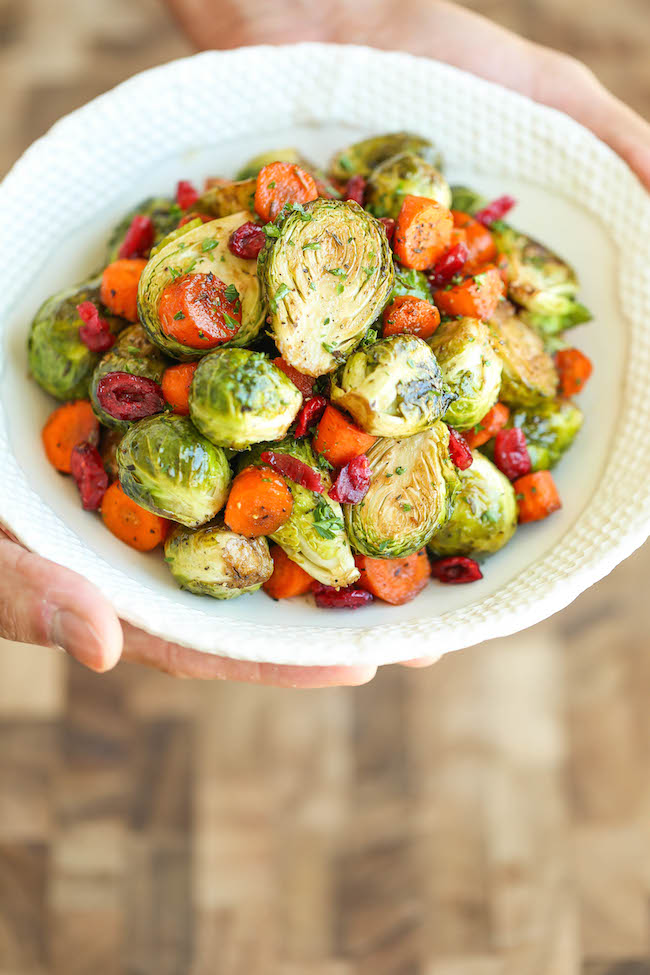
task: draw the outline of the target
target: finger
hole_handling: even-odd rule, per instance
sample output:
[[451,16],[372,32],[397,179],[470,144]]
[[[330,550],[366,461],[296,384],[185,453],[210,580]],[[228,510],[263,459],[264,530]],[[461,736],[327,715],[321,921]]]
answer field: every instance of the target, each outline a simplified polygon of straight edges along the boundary
[[198,679],[226,680],[295,688],[322,688],[336,686],[356,686],[367,683],[375,676],[376,666],[352,667],[312,667],[290,666],[242,661],[201,652],[153,637],[123,621],[124,639],[123,659],[153,667],[174,676]]
[[422,657],[400,662],[402,666],[416,669],[429,667],[438,661],[439,657],[432,657]]
[[0,635],[10,640],[62,648],[73,657],[93,670],[103,672],[114,666],[120,657],[122,646],[122,631],[115,612],[97,588],[73,572],[30,553],[2,535],[0,541]]

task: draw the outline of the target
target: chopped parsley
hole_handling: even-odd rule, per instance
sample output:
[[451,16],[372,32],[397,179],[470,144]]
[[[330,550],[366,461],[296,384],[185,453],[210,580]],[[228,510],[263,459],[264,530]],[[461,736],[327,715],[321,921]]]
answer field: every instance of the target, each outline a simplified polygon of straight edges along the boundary
[[324,349],[329,353],[333,355],[336,350],[336,347],[331,343],[326,342],[322,342],[321,344]]
[[205,239],[202,243],[202,248],[201,248],[203,252],[208,252],[214,249],[219,246],[219,241],[215,239],[211,238],[209,239]]
[[473,279],[479,291],[485,283],[486,279],[486,273],[484,272],[473,276],[475,277]]
[[320,537],[329,540],[334,539],[337,533],[344,530],[343,520],[337,516],[329,505],[321,498],[319,498],[313,512],[314,529]]
[[284,283],[279,286],[270,302],[271,310],[275,313],[277,310],[277,303],[283,298],[290,293],[291,288],[290,290]]
[[176,279],[182,275],[183,273],[182,269],[170,266],[166,269],[168,270],[173,283]]
[[338,161],[340,166],[345,172],[350,173],[354,172],[354,167],[352,163],[345,155],[341,155]]
[[370,328],[367,332],[362,341],[361,345],[364,347],[368,346],[374,343],[377,339],[378,335],[378,331],[374,328]]
[[142,355],[141,350],[136,347],[132,345],[128,345],[130,346],[127,346],[127,351],[132,355],[136,357],[140,357]]
[[412,509],[412,505],[408,503],[402,503],[401,508],[406,512],[411,511]]
[[340,277],[345,278],[347,277],[347,273],[344,269],[340,268],[331,268],[327,269],[327,273]]
[[337,295],[341,295],[343,293],[344,289],[344,285],[340,282],[337,286],[336,291]]
[[174,320],[182,320],[186,318],[185,314],[181,311],[179,311],[173,316]]
[[232,303],[239,300],[240,296],[236,286],[231,283],[225,289],[224,293],[225,297],[228,302]]
[[280,236],[280,229],[273,223],[268,223],[264,225],[263,230],[267,238],[276,238]]
[[330,322],[330,318],[328,317],[324,319],[323,324],[325,326],[329,324]]
[[396,468],[395,473],[395,474],[400,475],[404,474],[405,472],[405,468],[401,467]]
[[323,467],[328,470],[333,470],[333,466],[322,453],[319,453],[317,458],[319,465]]
[[222,314],[227,327],[231,329],[237,331],[241,325],[236,320],[230,316],[227,312],[223,311]]
[[313,241],[303,246],[302,249],[303,251],[312,250],[317,250],[321,248],[321,243],[317,241]]

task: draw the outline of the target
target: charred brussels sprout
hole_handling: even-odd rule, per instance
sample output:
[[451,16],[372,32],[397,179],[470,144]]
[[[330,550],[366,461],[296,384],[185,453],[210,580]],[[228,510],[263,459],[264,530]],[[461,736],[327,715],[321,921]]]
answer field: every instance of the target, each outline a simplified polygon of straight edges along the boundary
[[366,452],[372,473],[370,488],[363,501],[354,505],[344,505],[345,526],[354,551],[376,558],[401,558],[417,552],[449,518],[458,486],[458,477],[448,453],[449,431],[445,423],[437,422],[431,429],[404,439],[380,439]]
[[256,178],[249,178],[210,187],[200,196],[192,208],[200,213],[209,214],[216,218],[222,218],[245,211],[254,212],[254,198],[256,186]]
[[317,198],[313,203],[287,210],[273,228],[277,236],[271,237],[258,259],[258,268],[269,301],[271,326],[275,341],[284,359],[301,372],[310,376],[318,376],[332,371],[355,347],[386,304],[393,286],[394,275],[391,249],[381,225],[356,203]]
[[511,414],[509,426],[521,427],[525,434],[533,471],[549,469],[553,467],[572,443],[582,425],[583,415],[580,409],[570,401],[557,399],[545,402],[528,411],[519,409]]
[[397,334],[377,341],[353,353],[331,381],[331,402],[349,412],[366,433],[384,437],[406,437],[432,426],[445,413],[455,397],[446,387],[437,360],[425,341],[415,335]]
[[76,310],[78,304],[91,300],[99,306],[101,316],[108,321],[113,332],[117,333],[127,323],[105,312],[99,302],[99,286],[102,279],[98,278],[83,284],[60,292],[46,300],[38,311],[32,323],[28,340],[28,359],[30,371],[33,377],[46,392],[61,400],[73,400],[86,397],[93,371],[100,359],[99,354],[92,352],[79,338],[79,328],[83,323]]
[[488,325],[477,319],[464,318],[459,320],[450,320],[440,325],[428,343],[436,358],[446,385],[457,397],[451,404],[444,416],[445,422],[459,430],[466,430],[476,425],[498,400],[502,370],[501,362],[492,347]]
[[366,193],[366,208],[377,217],[389,217],[397,220],[405,195],[413,195],[433,199],[445,208],[451,205],[451,191],[445,179],[437,169],[413,153],[405,152],[388,159],[373,169],[368,178]]
[[495,314],[488,324],[494,350],[502,363],[502,382],[499,398],[509,406],[520,407],[533,407],[545,399],[555,397],[558,381],[558,377],[552,358],[545,352],[543,341],[535,331],[519,319],[513,306],[508,301],[501,301]]
[[423,272],[412,269],[407,269],[396,263],[395,266],[395,277],[394,286],[389,298],[389,304],[396,296],[407,295],[425,300],[433,305],[433,300],[430,286],[427,278]]
[[407,152],[415,154],[435,166],[440,168],[440,157],[429,140],[407,132],[399,132],[372,137],[353,144],[335,155],[330,164],[331,175],[336,179],[346,181],[352,175],[368,176],[373,169],[387,159],[398,154]]
[[434,555],[440,557],[457,555],[468,556],[485,556],[498,551],[511,539],[517,527],[518,513],[515,492],[509,480],[488,459],[478,452],[473,452],[473,463],[467,470],[459,471],[460,487],[450,519],[432,538],[428,547]]
[[[249,213],[238,213],[192,227],[178,236],[172,234],[149,260],[141,275],[138,294],[138,307],[140,319],[153,342],[169,355],[181,360],[199,359],[218,344],[222,347],[247,345],[255,339],[263,324],[266,308],[254,261],[242,259],[232,254],[227,245],[233,231],[252,218]],[[173,317],[160,314],[161,302],[169,290],[182,283],[192,295]],[[218,329],[222,329],[222,335],[231,337],[219,338]],[[236,313],[241,318],[241,324],[233,317]],[[215,307],[219,313],[217,323]]]
[[127,214],[114,229],[109,239],[105,260],[105,264],[110,264],[118,258],[120,249],[133,218],[140,215],[150,217],[154,227],[154,246],[176,227],[182,216],[183,212],[176,202],[169,198],[153,197],[145,200]]
[[219,599],[229,599],[258,590],[272,575],[273,563],[265,537],[247,538],[230,531],[221,521],[194,529],[179,527],[172,532],[165,543],[165,559],[172,574],[182,588],[198,595],[207,595]]
[[203,359],[195,372],[190,392],[190,415],[197,428],[216,445],[241,450],[261,441],[281,439],[295,418],[302,404],[302,395],[290,379],[263,354],[243,349],[227,349],[210,354]]
[[226,502],[230,481],[230,469],[224,453],[198,433],[188,418],[171,414],[162,414],[147,418],[131,426],[120,442],[117,451],[119,479],[125,493],[143,508],[192,528],[210,521]]
[[286,478],[286,482],[292,494],[293,506],[289,520],[270,536],[286,553],[294,561],[321,583],[338,588],[348,586],[357,580],[359,576],[344,528],[341,506],[327,495],[332,482],[327,472],[319,467],[311,447],[304,441],[287,440],[279,444],[258,445],[242,455],[239,460],[240,469],[251,465],[260,465],[262,451],[266,449],[289,454],[318,471],[324,486],[324,493],[319,494]]
[[90,387],[90,397],[95,414],[102,424],[123,433],[132,425],[131,421],[116,419],[104,411],[97,398],[97,387],[103,377],[114,372],[125,372],[132,375],[146,377],[160,384],[166,363],[158,348],[152,344],[139,324],[134,324],[123,331],[113,347],[101,360],[93,372]]

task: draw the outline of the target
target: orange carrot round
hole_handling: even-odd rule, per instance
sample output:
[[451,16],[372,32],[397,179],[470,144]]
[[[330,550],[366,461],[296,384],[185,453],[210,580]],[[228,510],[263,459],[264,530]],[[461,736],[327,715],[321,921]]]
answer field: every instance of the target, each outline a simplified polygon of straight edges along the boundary
[[207,351],[234,337],[241,326],[242,315],[240,298],[236,288],[232,294],[227,284],[212,273],[190,273],[170,282],[163,290],[158,303],[158,314],[163,334],[188,348]]
[[141,507],[126,495],[119,481],[115,481],[106,491],[101,506],[101,515],[108,530],[119,539],[136,550],[144,552],[152,550],[162,543],[166,538],[170,525],[169,521]]
[[133,322],[138,321],[137,302],[137,296],[139,280],[147,261],[143,259],[119,259],[106,267],[103,273],[100,291],[100,297],[103,304],[116,315]]
[[289,519],[293,505],[292,495],[284,479],[280,474],[268,467],[246,467],[233,480],[224,515],[225,522],[232,531],[247,537],[254,537],[272,534]]
[[424,270],[432,265],[450,246],[453,228],[453,219],[450,211],[432,199],[409,195],[405,195],[398,217],[394,235],[393,249],[398,259],[404,266],[418,270]]
[[463,432],[463,436],[470,448],[474,449],[483,445],[495,436],[507,424],[510,414],[509,408],[504,404],[499,402],[493,406],[474,428]]
[[593,370],[592,361],[577,348],[559,349],[555,355],[555,362],[559,377],[559,392],[562,397],[568,398],[582,391]]
[[322,454],[325,459],[335,467],[342,467],[355,457],[366,452],[375,441],[376,437],[369,435],[358,427],[340,411],[328,404],[318,425],[317,431],[312,443],[313,448],[317,454]]
[[88,400],[80,400],[64,404],[53,411],[43,428],[42,437],[46,455],[51,464],[61,473],[71,473],[71,457],[74,447],[84,442],[89,442],[97,446],[99,440],[100,426]]
[[498,270],[492,266],[486,266],[481,273],[465,279],[459,284],[436,290],[434,294],[434,301],[440,311],[447,315],[454,316],[472,317],[487,320],[493,316],[504,291],[504,285]]
[[318,187],[313,177],[299,166],[286,162],[273,162],[263,167],[257,175],[254,205],[257,213],[264,221],[274,220],[285,204],[296,203],[303,204],[318,198]]
[[551,473],[547,469],[522,476],[513,482],[519,509],[519,522],[524,523],[541,520],[562,507],[561,500]]
[[305,594],[310,591],[313,578],[296,563],[292,561],[278,545],[271,545],[270,552],[274,565],[273,575],[263,585],[264,591],[272,598],[277,600]]
[[464,268],[465,273],[474,274],[487,263],[494,261],[497,255],[496,246],[489,230],[471,216],[460,211],[451,211],[455,229],[463,231],[466,245],[469,251],[469,255]]
[[415,598],[427,584],[431,569],[425,548],[407,558],[395,559],[376,559],[361,555],[355,556],[355,563],[362,575],[356,585],[372,593],[375,597],[393,605],[401,605]]
[[189,415],[189,394],[192,380],[199,363],[184,363],[172,366],[166,369],[162,378],[161,386],[164,399],[172,408],[174,413],[185,416]]
[[383,336],[387,336],[400,333],[410,333],[427,340],[433,335],[440,323],[440,313],[436,307],[424,299],[408,295],[395,296],[393,301],[388,305],[383,314]]

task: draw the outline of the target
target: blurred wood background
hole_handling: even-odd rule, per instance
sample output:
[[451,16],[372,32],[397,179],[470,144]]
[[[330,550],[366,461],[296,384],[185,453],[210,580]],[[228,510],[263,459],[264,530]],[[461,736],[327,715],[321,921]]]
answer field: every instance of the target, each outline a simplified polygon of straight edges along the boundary
[[[650,552],[647,547],[557,617],[518,636],[452,655],[427,672],[387,668],[366,688],[302,692],[223,684],[199,685],[125,665],[105,677],[95,677],[54,652],[0,643],[0,975],[478,975],[650,975],[650,605],[646,597]],[[190,50],[156,0],[0,0],[0,173],[59,116],[133,73]],[[473,7],[541,42],[552,44],[584,58],[609,86],[645,115],[650,114],[650,9],[646,0],[472,0]]]

